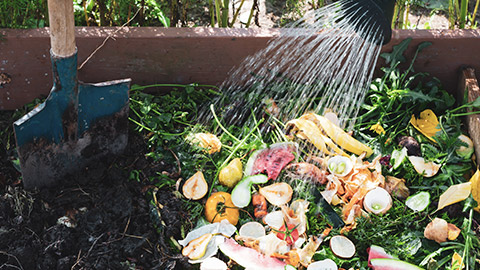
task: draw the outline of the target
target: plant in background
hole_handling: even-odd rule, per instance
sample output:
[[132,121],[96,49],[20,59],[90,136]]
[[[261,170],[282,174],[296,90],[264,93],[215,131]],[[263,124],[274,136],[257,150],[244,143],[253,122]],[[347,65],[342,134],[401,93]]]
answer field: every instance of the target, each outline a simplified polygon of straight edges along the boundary
[[47,24],[48,20],[47,11],[47,5],[46,1],[38,0],[2,0],[0,3],[0,28],[30,28],[43,27]]

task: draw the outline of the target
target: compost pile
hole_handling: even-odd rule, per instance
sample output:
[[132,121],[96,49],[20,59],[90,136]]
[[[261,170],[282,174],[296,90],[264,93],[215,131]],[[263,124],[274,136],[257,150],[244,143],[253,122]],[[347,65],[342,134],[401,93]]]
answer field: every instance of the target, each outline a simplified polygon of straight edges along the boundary
[[[438,80],[428,78],[427,74],[415,73],[411,65],[402,70],[399,65],[407,60],[402,56],[411,41],[407,39],[393,48],[393,52],[381,54],[388,64],[382,69],[386,75],[373,81],[350,133],[343,129],[338,114],[329,110],[299,112],[295,118],[283,119],[275,102],[270,99],[262,99],[263,114],[253,111],[243,126],[230,125],[227,117],[245,111],[245,107],[237,104],[243,97],[235,97],[227,109],[211,106],[212,122],[192,130],[185,140],[197,153],[190,156],[188,163],[194,164],[178,188],[185,198],[185,204],[197,210],[191,217],[197,222],[178,239],[182,253],[193,266],[200,265],[200,269],[332,269],[435,269],[448,267],[452,269],[477,269],[480,245],[479,232],[480,172],[476,166],[472,141],[467,137],[460,117],[476,113],[468,110],[480,107],[480,98],[471,102],[460,101],[457,105],[452,96],[442,89]],[[415,56],[430,43],[422,43],[417,48]],[[274,87],[275,81],[265,87]]]
[[[13,153],[8,154],[3,150],[1,167],[0,228],[0,269],[7,269],[183,269],[163,239],[180,236],[179,228],[183,213],[180,202],[172,193],[165,190],[158,191],[158,200],[164,207],[159,210],[164,218],[164,227],[155,227],[150,214],[151,209],[147,195],[149,188],[145,183],[129,180],[129,171],[140,169],[145,177],[158,172],[171,170],[171,165],[160,162],[151,162],[144,157],[147,147],[143,138],[133,131],[129,136],[129,143],[123,156],[109,157],[88,167],[79,173],[67,177],[64,182],[54,188],[31,191],[23,190],[20,180],[20,175],[12,164]],[[10,113],[3,113],[2,124],[4,128],[11,126]]]

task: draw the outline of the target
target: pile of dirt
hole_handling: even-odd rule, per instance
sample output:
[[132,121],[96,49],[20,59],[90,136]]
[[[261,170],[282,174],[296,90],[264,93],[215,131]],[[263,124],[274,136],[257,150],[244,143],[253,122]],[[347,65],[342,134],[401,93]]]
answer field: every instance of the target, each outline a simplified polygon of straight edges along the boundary
[[[142,170],[145,178],[158,172],[175,170],[172,165],[161,163],[152,163],[145,158],[146,146],[142,137],[131,133],[125,155],[109,157],[86,168],[79,173],[69,176],[57,187],[31,191],[23,190],[18,171],[12,166],[11,156],[2,150],[0,166],[0,269],[184,269],[188,267],[186,261],[170,244],[170,238],[180,239],[181,220],[185,215],[181,208],[181,204],[170,189],[157,190],[158,207],[149,202],[147,193],[149,189],[146,183],[130,180],[129,175],[132,170]],[[163,222],[154,225],[151,216],[153,212],[160,213]]]

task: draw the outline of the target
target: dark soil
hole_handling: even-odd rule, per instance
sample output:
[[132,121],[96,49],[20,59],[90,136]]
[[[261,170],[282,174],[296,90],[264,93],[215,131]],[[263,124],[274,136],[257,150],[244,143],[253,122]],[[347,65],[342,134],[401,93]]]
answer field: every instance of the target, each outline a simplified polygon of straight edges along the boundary
[[[0,269],[187,269],[188,264],[171,245],[170,238],[180,239],[181,222],[183,215],[180,200],[175,197],[173,191],[168,189],[157,190],[156,196],[161,207],[154,206],[148,196],[150,188],[141,182],[129,179],[130,170],[142,170],[144,178],[162,171],[175,172],[175,167],[168,164],[150,162],[144,156],[147,148],[142,137],[130,131],[128,146],[123,155],[108,157],[87,167],[80,172],[68,177],[59,186],[32,191],[24,190],[21,181],[21,175],[14,167],[12,161],[12,151],[7,151],[9,143],[2,139],[0,169]],[[3,137],[8,137],[11,125],[10,113],[1,113],[0,125],[6,130]],[[152,223],[151,213],[159,213],[162,219]],[[63,216],[66,222],[57,222]]]

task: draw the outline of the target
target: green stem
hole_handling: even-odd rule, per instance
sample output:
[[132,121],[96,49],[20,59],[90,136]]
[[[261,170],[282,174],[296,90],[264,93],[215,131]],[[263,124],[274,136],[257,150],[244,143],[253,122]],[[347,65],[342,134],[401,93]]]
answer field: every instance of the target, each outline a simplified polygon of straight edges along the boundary
[[461,0],[460,20],[460,22],[459,28],[464,30],[467,17],[468,0]]
[[221,11],[220,13],[222,6],[222,1],[220,0],[215,0],[216,17],[217,17],[218,26],[221,27]]
[[215,120],[219,126],[224,132],[235,140],[235,141],[239,142],[241,141],[232,134],[222,125],[217,116],[214,110],[213,104],[211,104],[210,109]]
[[[251,129],[249,133],[239,142],[230,154],[225,160],[219,168],[223,168],[231,159],[236,153],[240,147],[242,147],[245,142],[253,133],[260,124],[263,123],[264,119],[262,118],[253,129]],[[211,193],[212,192],[215,181],[218,177],[220,170],[217,170],[217,171],[210,187],[208,195],[209,197]]]
[[232,27],[235,22],[242,7],[245,1],[246,0],[243,0],[241,1],[239,6],[234,14],[234,15],[232,19],[231,23],[229,23],[229,27]]
[[222,27],[228,27],[228,20],[229,4],[229,0],[224,0],[222,11]]
[[480,112],[476,111],[471,111],[473,112],[460,113],[456,114],[452,114],[451,116],[456,117],[466,116],[471,115],[480,114]]

